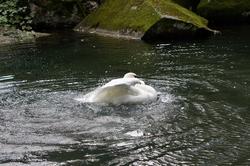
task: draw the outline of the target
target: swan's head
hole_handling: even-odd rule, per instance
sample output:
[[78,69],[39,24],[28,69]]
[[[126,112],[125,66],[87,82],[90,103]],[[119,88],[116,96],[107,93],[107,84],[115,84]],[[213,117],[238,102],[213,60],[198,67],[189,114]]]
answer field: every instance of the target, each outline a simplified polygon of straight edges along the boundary
[[135,73],[129,72],[130,73],[126,73],[123,78],[135,78],[137,75]]

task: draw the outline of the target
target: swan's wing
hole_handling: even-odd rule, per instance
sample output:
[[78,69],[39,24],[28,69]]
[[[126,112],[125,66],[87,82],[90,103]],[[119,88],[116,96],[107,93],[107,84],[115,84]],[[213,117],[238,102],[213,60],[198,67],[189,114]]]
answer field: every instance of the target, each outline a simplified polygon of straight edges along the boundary
[[95,102],[112,102],[114,100],[118,99],[118,98],[130,95],[138,95],[138,91],[132,85],[128,83],[121,83],[121,81],[118,85],[118,83],[112,85],[106,86],[104,86],[96,90],[93,95],[91,100]]
[[125,95],[135,95],[136,93],[135,88],[133,88],[133,86],[129,84],[125,83],[120,83],[115,85],[102,87],[99,91],[99,97],[102,94],[106,96],[107,97],[117,97]]
[[103,86],[97,89],[91,94],[90,101],[95,102],[112,102],[122,97],[129,96],[134,96],[138,95],[139,92],[138,91],[135,87],[136,84],[143,84],[145,83],[137,78],[121,78],[119,79],[115,79],[111,81]]
[[109,87],[112,86],[119,86],[119,85],[123,86],[127,85],[128,86],[133,86],[137,84],[144,84],[144,82],[137,78],[122,78],[118,79],[115,79],[104,85],[103,88]]

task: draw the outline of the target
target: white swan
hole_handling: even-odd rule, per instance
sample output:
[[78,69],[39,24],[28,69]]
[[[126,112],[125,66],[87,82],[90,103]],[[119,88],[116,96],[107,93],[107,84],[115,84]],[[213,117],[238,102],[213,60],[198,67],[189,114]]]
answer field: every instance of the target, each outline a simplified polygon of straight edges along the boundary
[[125,74],[123,78],[116,79],[112,80],[103,86],[87,94],[87,102],[102,103],[122,104],[125,103],[139,103],[152,101],[157,99],[157,93],[155,89],[150,86],[145,84],[141,79],[135,78],[136,74],[131,72],[126,74]]

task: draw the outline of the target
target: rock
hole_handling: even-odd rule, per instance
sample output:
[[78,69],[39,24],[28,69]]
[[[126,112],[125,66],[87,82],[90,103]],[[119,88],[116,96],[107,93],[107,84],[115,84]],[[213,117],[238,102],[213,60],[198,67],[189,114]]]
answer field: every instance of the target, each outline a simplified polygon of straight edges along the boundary
[[127,1],[123,0],[106,0],[98,9],[89,15],[79,24],[75,28],[76,31],[87,32],[118,37],[133,38],[137,38],[149,41],[151,40],[180,38],[195,37],[207,36],[207,35],[215,32],[207,27],[207,20],[201,17],[177,4],[167,0],[131,0]]
[[42,0],[31,0],[30,2],[31,14],[33,18],[32,24],[32,28],[35,30],[52,29],[63,29],[72,28],[79,23],[82,19],[84,17],[92,11],[96,9],[99,5],[97,1],[95,0]]
[[248,0],[201,0],[197,8],[197,13],[204,17],[206,17],[210,22],[210,20],[216,24],[234,23],[239,22],[250,22],[250,1]]
[[24,31],[11,27],[0,27],[0,45],[5,44],[10,44],[19,42],[30,41],[37,39],[37,38],[47,36],[51,34],[46,33],[42,33],[31,31]]

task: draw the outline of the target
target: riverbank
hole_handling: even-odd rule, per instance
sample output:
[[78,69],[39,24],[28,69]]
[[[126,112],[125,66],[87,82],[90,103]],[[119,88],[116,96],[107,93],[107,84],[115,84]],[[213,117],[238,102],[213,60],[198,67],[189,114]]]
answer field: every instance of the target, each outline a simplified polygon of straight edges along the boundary
[[36,38],[47,36],[51,34],[47,33],[44,33],[32,31],[23,31],[18,29],[7,27],[0,27],[0,44],[10,44],[20,42],[28,41],[38,39]]
[[[250,3],[246,0],[239,1],[233,0],[190,0],[186,1],[180,0],[160,0],[156,1],[150,0],[145,1],[137,0],[126,1],[112,0],[78,0],[71,0],[56,2],[47,0],[43,1],[41,0],[33,2],[18,3],[12,0],[8,0],[0,5],[0,10],[7,11],[0,18],[0,25],[16,28],[0,28],[0,44],[4,44],[29,40],[33,40],[39,37],[49,35],[40,32],[56,31],[61,30],[73,30],[81,32],[95,33],[102,36],[109,36],[117,38],[141,39],[147,42],[166,40],[182,40],[203,39],[220,32],[223,33],[223,29],[217,29],[213,27],[229,25],[249,24],[250,17]],[[31,29],[35,31],[22,31]]]

